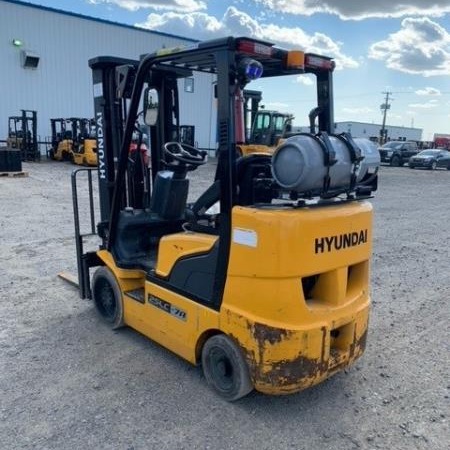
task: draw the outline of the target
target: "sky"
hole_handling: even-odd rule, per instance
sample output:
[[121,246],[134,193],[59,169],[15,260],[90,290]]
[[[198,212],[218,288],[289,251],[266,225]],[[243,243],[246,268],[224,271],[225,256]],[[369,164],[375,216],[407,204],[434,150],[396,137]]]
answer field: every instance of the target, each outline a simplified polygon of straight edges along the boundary
[[[434,132],[450,134],[450,0],[354,0],[105,0],[27,0],[28,2],[200,40],[230,35],[249,36],[271,42],[288,49],[294,48],[333,57],[336,62],[334,82],[335,121],[351,121],[381,123],[382,117],[380,106],[385,100],[384,92],[390,92],[390,109],[387,116],[387,123],[392,125],[423,128],[422,140],[432,140]],[[296,125],[307,125],[307,113],[314,105],[315,86],[308,76],[295,76],[285,79],[255,81],[247,88],[263,90],[263,102],[266,108],[294,113]]]

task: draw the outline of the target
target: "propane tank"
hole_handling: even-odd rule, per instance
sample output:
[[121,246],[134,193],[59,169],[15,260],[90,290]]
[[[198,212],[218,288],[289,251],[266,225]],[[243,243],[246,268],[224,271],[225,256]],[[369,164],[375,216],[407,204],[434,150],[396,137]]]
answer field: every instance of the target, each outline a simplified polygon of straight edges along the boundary
[[351,149],[344,139],[330,135],[329,140],[335,155],[335,163],[330,166],[326,166],[326,157],[324,149],[318,138],[311,134],[301,134],[289,138],[277,148],[272,158],[272,174],[277,183],[286,190],[293,191],[300,193],[322,191],[325,178],[329,177],[329,189],[333,190],[349,188],[351,184],[353,174],[355,174],[357,182],[361,181],[370,168],[375,168],[379,166],[379,154],[375,145],[367,139],[354,139],[354,143],[360,149],[363,159],[355,165],[352,161]]

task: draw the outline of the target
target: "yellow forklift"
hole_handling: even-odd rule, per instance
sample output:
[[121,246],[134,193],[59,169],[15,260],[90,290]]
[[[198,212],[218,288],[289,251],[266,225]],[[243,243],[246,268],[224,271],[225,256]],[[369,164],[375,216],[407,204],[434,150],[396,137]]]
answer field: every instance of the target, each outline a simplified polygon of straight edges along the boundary
[[51,144],[50,148],[47,152],[49,158],[58,161],[69,161],[71,158],[74,142],[73,132],[70,125],[71,123],[70,119],[58,118],[50,119],[51,127]]
[[75,137],[70,158],[74,164],[86,166],[97,166],[96,132],[94,119],[78,118],[71,118],[72,128]]
[[[186,48],[166,49],[146,55],[139,62],[106,56],[89,60],[93,72],[95,117],[97,128],[98,169],[77,169],[72,175],[79,288],[81,298],[92,298],[98,314],[114,328],[128,325],[196,366],[201,364],[207,383],[226,400],[234,401],[254,390],[269,394],[293,393],[312,386],[349,366],[364,353],[368,328],[369,306],[369,264],[372,247],[372,207],[368,200],[377,187],[378,151],[369,141],[353,139],[349,134],[333,135],[333,61],[327,57],[279,48],[268,42],[230,37],[199,43]],[[236,103],[244,88],[258,77],[273,77],[285,84],[285,76],[307,73],[317,76],[317,108],[310,132],[291,137],[278,147],[274,155],[256,154],[236,159],[237,123],[243,119]],[[194,202],[188,203],[189,184],[196,177],[187,175],[206,163],[206,152],[180,142],[178,81],[197,72],[214,73],[217,78],[219,149],[215,180]],[[91,201],[93,172],[98,174],[100,209],[99,224],[91,217],[91,231],[102,239],[97,251],[85,251],[85,234],[81,234],[77,181],[82,172],[88,172]],[[151,167],[130,161],[129,150],[138,117],[144,117],[150,133]],[[92,277],[89,269],[96,267]]]
[[54,160],[61,161],[70,161],[78,165],[93,166],[97,165],[95,122],[93,119],[79,118],[60,118],[50,119],[52,135],[51,142],[51,147],[48,152],[49,157]]
[[8,135],[6,143],[8,148],[15,149],[19,149],[21,152],[21,161],[40,161],[40,156],[37,132],[37,112],[30,110],[21,110],[21,114],[18,116],[12,116],[8,118]]

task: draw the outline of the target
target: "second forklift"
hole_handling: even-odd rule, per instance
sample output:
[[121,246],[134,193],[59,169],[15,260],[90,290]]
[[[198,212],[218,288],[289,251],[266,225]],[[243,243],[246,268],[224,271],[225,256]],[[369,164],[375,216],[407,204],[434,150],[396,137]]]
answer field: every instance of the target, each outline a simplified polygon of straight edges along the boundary
[[287,136],[292,126],[294,118],[293,114],[270,110],[259,107],[262,100],[262,95],[261,91],[243,90],[245,142],[237,144],[237,154],[239,157],[249,155],[253,153],[273,153],[281,139]]
[[50,158],[57,161],[70,161],[78,165],[93,166],[97,165],[95,121],[93,119],[79,118],[56,118],[50,119],[52,136],[51,141],[51,146],[48,152]]
[[40,156],[37,132],[37,112],[30,110],[21,110],[21,114],[17,116],[10,116],[8,122],[8,130],[7,147],[14,149],[19,149],[21,152],[21,161],[40,161]]

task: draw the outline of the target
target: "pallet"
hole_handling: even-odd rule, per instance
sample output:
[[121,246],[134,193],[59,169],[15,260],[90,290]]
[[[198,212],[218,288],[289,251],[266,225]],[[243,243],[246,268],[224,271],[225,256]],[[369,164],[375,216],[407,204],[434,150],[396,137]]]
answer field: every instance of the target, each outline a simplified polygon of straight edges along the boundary
[[28,177],[28,172],[22,171],[18,172],[0,172],[0,177]]

